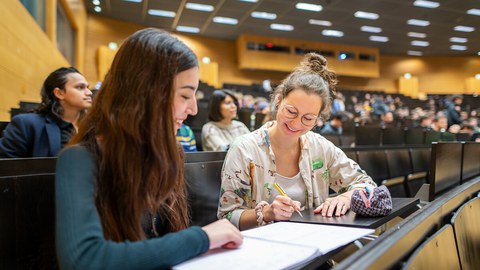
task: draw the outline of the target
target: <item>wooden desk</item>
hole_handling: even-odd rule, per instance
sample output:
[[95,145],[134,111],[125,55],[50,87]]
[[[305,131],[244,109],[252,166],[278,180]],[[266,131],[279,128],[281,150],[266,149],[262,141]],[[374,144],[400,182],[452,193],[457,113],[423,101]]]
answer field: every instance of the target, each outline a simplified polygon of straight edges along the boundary
[[348,226],[366,228],[374,229],[383,225],[395,217],[404,215],[405,214],[409,214],[417,210],[417,204],[419,203],[419,199],[413,198],[392,198],[392,210],[389,215],[381,217],[363,217],[356,214],[350,210],[344,216],[338,217],[324,217],[319,214],[314,214],[313,211],[308,212],[306,211],[302,212],[303,217],[300,217],[297,213],[293,213],[292,217],[289,221],[294,222],[301,222],[322,224],[327,225]]

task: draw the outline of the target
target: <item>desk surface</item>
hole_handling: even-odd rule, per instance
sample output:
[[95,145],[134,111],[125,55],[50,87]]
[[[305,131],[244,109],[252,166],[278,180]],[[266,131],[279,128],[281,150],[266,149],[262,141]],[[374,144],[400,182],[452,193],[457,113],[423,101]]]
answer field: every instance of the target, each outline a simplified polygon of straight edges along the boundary
[[293,213],[292,217],[289,221],[296,222],[301,222],[322,224],[327,225],[348,226],[374,229],[379,227],[395,217],[400,216],[406,213],[415,211],[418,203],[419,203],[419,199],[413,198],[392,198],[392,210],[389,215],[380,217],[365,217],[357,215],[351,210],[346,213],[346,215],[339,217],[324,217],[318,214],[314,214],[313,211],[308,212],[306,211],[302,212],[303,217],[300,217],[297,213]]

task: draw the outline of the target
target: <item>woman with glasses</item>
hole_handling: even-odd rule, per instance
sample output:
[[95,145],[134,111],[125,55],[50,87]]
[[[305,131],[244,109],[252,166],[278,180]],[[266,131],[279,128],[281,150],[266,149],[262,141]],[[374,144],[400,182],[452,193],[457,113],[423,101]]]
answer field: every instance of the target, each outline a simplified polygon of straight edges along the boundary
[[[348,158],[343,152],[322,136],[311,131],[319,119],[328,117],[337,81],[335,73],[327,68],[325,58],[315,53],[309,53],[295,70],[283,80],[274,93],[272,99],[274,121],[269,122],[257,130],[235,140],[227,154],[222,172],[222,183],[218,214],[218,218],[226,218],[242,230],[266,224],[278,220],[288,220],[294,211],[304,209],[314,209],[314,212],[326,216],[340,216],[345,214],[350,207],[350,202],[354,189],[377,186],[372,179],[353,161]],[[341,195],[329,199],[329,187]]]
[[202,145],[204,151],[225,151],[229,149],[230,145],[236,137],[250,132],[246,125],[240,121],[234,120],[237,118],[238,106],[238,102],[233,93],[228,90],[215,90],[209,102],[208,111],[208,117],[210,121],[202,127]]

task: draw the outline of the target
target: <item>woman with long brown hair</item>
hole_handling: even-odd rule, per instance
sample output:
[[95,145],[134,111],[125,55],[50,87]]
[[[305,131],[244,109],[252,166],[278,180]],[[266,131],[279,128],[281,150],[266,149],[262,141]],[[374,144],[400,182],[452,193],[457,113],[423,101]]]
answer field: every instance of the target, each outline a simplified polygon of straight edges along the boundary
[[72,269],[150,269],[167,268],[214,248],[221,247],[236,247],[242,243],[242,235],[227,221],[218,221],[203,227],[188,227],[189,222],[183,175],[183,161],[176,140],[175,133],[187,116],[197,114],[195,94],[199,80],[197,59],[193,52],[179,40],[162,31],[150,28],[138,31],[126,40],[119,50],[91,109],[81,123],[78,134],[70,142],[71,146],[61,153],[57,163],[56,186],[56,235],[57,253],[61,268]]

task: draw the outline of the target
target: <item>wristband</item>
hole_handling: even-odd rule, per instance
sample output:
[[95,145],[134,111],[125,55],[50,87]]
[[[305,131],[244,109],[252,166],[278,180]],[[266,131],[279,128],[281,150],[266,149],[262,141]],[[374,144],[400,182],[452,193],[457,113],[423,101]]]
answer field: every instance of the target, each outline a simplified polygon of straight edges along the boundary
[[270,205],[265,201],[261,201],[256,205],[255,209],[257,220],[257,222],[258,226],[262,226],[267,224],[263,219],[263,215],[262,211],[265,206]]

